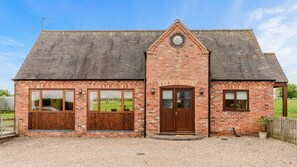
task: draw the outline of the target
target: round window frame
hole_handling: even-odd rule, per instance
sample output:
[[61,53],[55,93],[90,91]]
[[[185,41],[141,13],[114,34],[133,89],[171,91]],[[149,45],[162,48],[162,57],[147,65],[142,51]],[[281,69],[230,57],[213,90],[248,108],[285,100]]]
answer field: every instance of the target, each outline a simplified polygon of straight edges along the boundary
[[[182,48],[185,44],[185,40],[186,40],[185,36],[181,33],[174,33],[170,38],[170,43],[172,47],[178,48]],[[173,41],[173,38],[176,36],[180,36],[182,39],[182,43],[180,45],[176,45]]]

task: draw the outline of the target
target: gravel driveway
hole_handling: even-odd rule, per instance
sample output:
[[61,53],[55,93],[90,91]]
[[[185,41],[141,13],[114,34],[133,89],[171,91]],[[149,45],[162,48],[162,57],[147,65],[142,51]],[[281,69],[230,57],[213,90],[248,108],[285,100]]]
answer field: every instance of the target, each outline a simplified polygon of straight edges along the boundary
[[0,167],[27,166],[119,166],[206,166],[297,166],[297,145],[286,143],[273,139],[261,140],[255,137],[242,137],[238,138],[232,137],[227,137],[226,140],[216,137],[193,141],[167,141],[151,139],[137,138],[111,139],[77,138],[40,138],[20,137],[4,143],[0,143]]

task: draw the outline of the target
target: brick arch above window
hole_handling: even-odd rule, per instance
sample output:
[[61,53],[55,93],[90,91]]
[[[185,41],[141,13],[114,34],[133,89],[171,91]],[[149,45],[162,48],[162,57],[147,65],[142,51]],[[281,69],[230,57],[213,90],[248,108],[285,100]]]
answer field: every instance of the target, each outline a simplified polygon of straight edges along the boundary
[[164,80],[162,81],[158,81],[158,86],[163,87],[163,86],[178,85],[193,86],[194,88],[197,84],[197,82],[190,80]]

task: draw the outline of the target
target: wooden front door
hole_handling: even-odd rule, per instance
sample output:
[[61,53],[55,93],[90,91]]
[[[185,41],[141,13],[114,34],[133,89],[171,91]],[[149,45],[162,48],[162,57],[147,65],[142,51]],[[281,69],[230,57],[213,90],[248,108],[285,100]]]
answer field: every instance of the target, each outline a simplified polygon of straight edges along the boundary
[[175,87],[171,88],[162,88],[161,91],[161,104],[160,117],[161,123],[160,121],[161,132],[165,132],[182,133],[189,132],[189,133],[194,131],[193,127],[194,121],[194,101],[193,96],[194,98],[194,94],[193,88],[185,88],[179,87],[173,88]]

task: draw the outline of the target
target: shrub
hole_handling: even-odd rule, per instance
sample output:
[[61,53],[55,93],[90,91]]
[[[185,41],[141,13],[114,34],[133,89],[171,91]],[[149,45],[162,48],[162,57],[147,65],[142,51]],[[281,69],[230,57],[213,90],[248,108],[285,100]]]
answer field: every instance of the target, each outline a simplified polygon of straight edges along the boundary
[[257,119],[257,124],[261,125],[262,126],[262,130],[263,132],[267,132],[267,127],[269,123],[273,121],[271,117],[269,116],[261,116],[261,117]]

